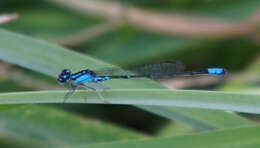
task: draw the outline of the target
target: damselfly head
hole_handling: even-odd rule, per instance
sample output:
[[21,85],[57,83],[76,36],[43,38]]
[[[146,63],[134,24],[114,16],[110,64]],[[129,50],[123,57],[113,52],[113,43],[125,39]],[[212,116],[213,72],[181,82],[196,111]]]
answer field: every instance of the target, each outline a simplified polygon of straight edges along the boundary
[[66,81],[70,79],[71,71],[68,69],[63,69],[61,73],[59,75],[57,79],[57,80],[60,84],[64,84]]

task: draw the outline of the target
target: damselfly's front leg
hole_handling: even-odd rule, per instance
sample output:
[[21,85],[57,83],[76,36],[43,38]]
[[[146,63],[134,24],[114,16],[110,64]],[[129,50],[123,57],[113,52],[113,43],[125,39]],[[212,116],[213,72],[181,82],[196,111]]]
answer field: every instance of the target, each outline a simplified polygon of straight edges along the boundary
[[63,103],[65,103],[68,98],[74,93],[78,86],[73,84],[72,82],[69,82],[70,90],[69,91],[64,97]]

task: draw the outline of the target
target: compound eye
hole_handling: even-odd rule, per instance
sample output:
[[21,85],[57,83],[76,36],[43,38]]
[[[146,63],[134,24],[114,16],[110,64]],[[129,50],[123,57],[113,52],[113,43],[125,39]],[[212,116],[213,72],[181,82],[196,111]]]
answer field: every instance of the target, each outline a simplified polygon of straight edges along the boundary
[[68,69],[63,69],[61,73],[64,74],[70,74],[72,72]]
[[64,83],[66,80],[67,79],[59,78],[56,80],[61,83]]

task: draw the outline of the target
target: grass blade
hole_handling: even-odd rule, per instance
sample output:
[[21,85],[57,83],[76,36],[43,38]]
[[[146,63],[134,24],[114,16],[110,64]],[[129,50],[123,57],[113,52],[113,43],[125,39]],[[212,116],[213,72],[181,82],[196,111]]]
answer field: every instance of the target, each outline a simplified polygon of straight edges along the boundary
[[129,148],[141,148],[145,147],[154,148],[159,148],[157,147],[164,148],[175,147],[188,148],[192,147],[193,148],[229,148],[233,147],[240,148],[251,148],[255,147],[255,148],[259,147],[260,143],[259,139],[260,135],[260,126],[252,126],[254,127],[238,128],[214,132],[210,132],[198,134],[180,136],[176,136],[164,138],[158,138],[143,140],[137,140],[122,142],[115,142],[111,143],[97,144],[81,146],[73,146],[73,148],[122,148],[120,147]]
[[[213,109],[224,110],[228,110],[247,113],[251,113],[260,114],[260,95],[255,94],[244,94],[234,93],[220,92],[206,91],[168,90],[159,89],[135,90],[124,89],[122,90],[111,90],[102,92],[105,99],[111,104],[138,105],[166,106],[190,107],[195,108]],[[0,95],[0,103],[3,104],[36,103],[59,103],[63,102],[63,98],[66,92],[62,91],[41,91],[39,92],[33,92],[11,93],[4,93]],[[80,91],[70,98],[72,99],[67,100],[68,103],[84,103],[86,92],[84,91]],[[89,91],[87,95],[87,103],[105,103],[97,96],[96,92]]]
[[34,142],[42,146],[46,147],[65,146],[79,144],[90,144],[104,142],[109,142],[121,140],[132,139],[139,139],[148,138],[144,134],[133,131],[126,128],[119,127],[116,125],[102,121],[94,120],[96,119],[86,118],[70,113],[50,106],[30,105],[25,105],[20,107],[0,113],[0,128],[1,132],[0,137],[1,142],[1,134],[6,135],[6,138],[10,140],[13,139],[18,139],[22,142],[28,141],[32,144]]

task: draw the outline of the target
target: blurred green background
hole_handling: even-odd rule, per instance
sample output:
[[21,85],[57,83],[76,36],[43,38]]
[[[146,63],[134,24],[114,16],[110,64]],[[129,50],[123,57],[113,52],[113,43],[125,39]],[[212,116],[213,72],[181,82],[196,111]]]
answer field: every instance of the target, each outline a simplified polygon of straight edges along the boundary
[[[123,66],[129,66],[167,59],[175,59],[185,63],[187,70],[198,69],[215,66],[223,67],[228,69],[229,75],[225,77],[197,77],[184,79],[180,78],[162,81],[162,84],[172,88],[185,89],[218,90],[258,93],[260,89],[260,79],[258,75],[260,71],[259,44],[260,0],[242,0],[164,0],[160,1],[154,0],[109,0],[104,1],[98,0],[37,0],[1,0],[0,5],[0,14],[16,13],[19,17],[12,21],[0,24],[1,28],[26,35],[37,39],[47,41],[116,65]],[[47,104],[45,105],[15,105],[1,106],[0,125],[5,125],[0,128],[4,136],[10,134],[17,138],[18,143],[21,138],[29,141],[29,145],[33,145],[31,141],[50,146],[63,146],[77,144],[84,144],[131,139],[143,139],[154,136],[180,135],[200,132],[200,130],[132,106],[72,104]],[[6,62],[0,61],[0,92],[10,92],[36,90],[42,90],[65,89],[57,84],[56,80],[47,76]],[[255,124],[259,120],[257,115],[238,114],[239,121],[248,124]],[[237,126],[227,122],[222,128]],[[197,113],[205,110],[197,110],[196,114],[186,113],[192,116],[201,116]],[[168,27],[157,27],[168,22]],[[177,28],[184,25],[184,29]],[[151,24],[144,22],[148,22],[153,19]],[[216,31],[213,26],[218,26]],[[204,33],[197,31],[202,29]],[[80,4],[86,2],[86,5]]]

